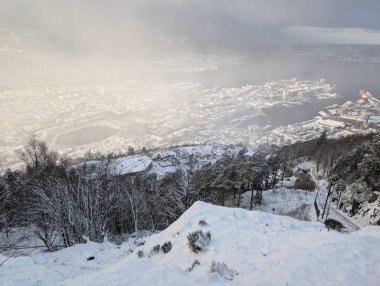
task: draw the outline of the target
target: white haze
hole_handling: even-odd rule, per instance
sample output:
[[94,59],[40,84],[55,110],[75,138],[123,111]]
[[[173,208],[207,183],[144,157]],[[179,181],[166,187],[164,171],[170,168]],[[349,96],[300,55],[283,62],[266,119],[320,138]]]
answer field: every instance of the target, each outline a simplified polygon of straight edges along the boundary
[[[159,129],[162,118],[166,113],[172,122],[184,117],[187,110],[177,110],[192,98],[192,88],[200,92],[204,89],[216,86],[240,88],[247,84],[261,84],[267,81],[298,77],[315,80],[329,76],[328,72],[342,81],[348,78],[358,79],[357,74],[363,75],[364,80],[353,84],[352,93],[356,95],[358,89],[376,82],[375,72],[365,76],[360,66],[353,75],[351,70],[343,68],[338,72],[318,62],[311,64],[302,60],[296,62],[282,61],[282,50],[294,45],[345,44],[379,44],[380,18],[380,2],[376,0],[320,0],[316,1],[296,0],[162,0],[116,0],[112,1],[98,0],[0,0],[0,108],[5,111],[0,117],[0,130],[4,136],[0,140],[0,156],[5,164],[13,163],[20,148],[31,134],[35,133],[52,145],[57,134],[79,128],[87,122],[93,124],[109,119],[109,114],[123,114],[121,130],[126,129],[124,138],[135,138],[132,145],[138,142],[138,135],[130,131],[130,125],[134,125],[136,118],[147,121],[151,130]],[[109,149],[101,149],[107,153],[121,145],[127,146],[132,143],[126,139]],[[248,69],[225,69],[247,62],[251,65]],[[177,83],[192,82],[189,89]],[[151,115],[156,111],[162,109],[163,116]],[[193,120],[189,119],[186,127],[192,127]]]
[[[148,46],[160,38],[166,37],[180,39],[187,39],[196,46],[221,45],[231,47],[244,47],[261,45],[288,44],[298,42],[301,35],[289,35],[287,27],[310,27],[334,29],[346,29],[350,40],[343,40],[344,43],[361,43],[361,29],[371,30],[376,34],[380,29],[380,3],[376,0],[336,0],[332,1],[324,0],[313,1],[299,0],[239,0],[235,1],[219,0],[166,0],[162,1],[148,0],[83,1],[65,0],[52,1],[44,0],[0,0],[0,26],[41,31],[48,39],[51,45],[64,51],[77,50],[86,51],[115,50],[119,52],[121,47],[127,52],[155,51],[156,47]],[[319,36],[317,42],[325,41]],[[306,38],[313,43],[317,40]],[[378,43],[378,38],[374,38],[374,43]]]

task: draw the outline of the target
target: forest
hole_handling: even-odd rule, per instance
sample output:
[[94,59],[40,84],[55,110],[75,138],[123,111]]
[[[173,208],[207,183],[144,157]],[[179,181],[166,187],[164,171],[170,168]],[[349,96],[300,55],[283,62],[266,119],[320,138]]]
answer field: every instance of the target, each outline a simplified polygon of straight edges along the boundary
[[341,180],[344,185],[340,208],[353,215],[365,205],[379,199],[380,169],[380,134],[350,136],[339,139],[328,139],[325,132],[317,139],[281,147],[271,146],[259,149],[253,156],[247,156],[244,149],[235,156],[224,155],[214,164],[208,163],[199,169],[195,168],[190,154],[188,166],[161,177],[143,172],[125,175],[115,175],[110,170],[111,155],[102,157],[99,164],[87,164],[88,158],[83,158],[81,164],[73,164],[72,160],[58,155],[56,152],[49,150],[46,143],[33,138],[27,143],[21,156],[26,168],[20,170],[6,170],[0,177],[0,229],[7,235],[13,227],[29,227],[39,240],[51,251],[83,242],[87,239],[99,242],[105,238],[147,230],[163,230],[177,219],[195,202],[200,200],[218,205],[239,207],[241,194],[249,191],[251,195],[250,209],[261,202],[262,192],[282,185],[286,177],[292,176],[294,167],[302,161],[311,160],[316,162],[318,179],[327,179],[332,185]]

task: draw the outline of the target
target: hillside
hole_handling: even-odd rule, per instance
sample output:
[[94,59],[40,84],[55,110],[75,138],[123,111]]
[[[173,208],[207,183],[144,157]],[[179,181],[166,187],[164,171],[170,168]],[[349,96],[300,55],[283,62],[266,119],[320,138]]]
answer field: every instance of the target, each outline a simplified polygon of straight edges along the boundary
[[[147,230],[162,231],[176,220],[196,201],[203,201],[217,205],[260,210],[307,220],[314,220],[315,183],[322,182],[320,208],[324,209],[324,193],[329,196],[329,205],[357,219],[359,225],[377,225],[379,221],[378,171],[379,166],[378,135],[354,136],[337,139],[326,138],[326,132],[318,139],[286,146],[280,149],[275,147],[258,150],[233,145],[229,146],[211,145],[180,147],[164,150],[146,151],[141,154],[126,154],[120,157],[108,156],[89,158],[74,162],[48,149],[45,142],[32,139],[24,149],[25,168],[18,171],[9,170],[0,176],[0,194],[3,199],[0,205],[0,227],[5,246],[17,246],[14,233],[20,228],[28,228],[28,233],[51,250],[84,242],[83,236],[89,237],[93,241],[101,243],[106,235],[112,242],[119,241],[132,233]],[[277,193],[269,190],[286,187]],[[307,162],[308,167],[300,166]],[[308,195],[302,199],[303,192]]]
[[[228,284],[245,285],[328,285],[376,285],[379,279],[380,255],[380,231],[378,227],[367,227],[356,233],[346,234],[326,230],[322,224],[314,222],[303,222],[288,217],[278,216],[260,212],[250,212],[242,209],[228,208],[197,202],[175,222],[162,232],[142,240],[130,241],[118,247],[108,242],[100,243],[87,242],[53,253],[34,252],[31,256],[14,258],[7,261],[0,267],[0,274],[2,285],[118,285],[205,285],[209,284],[222,285]],[[200,229],[211,234],[210,245],[203,244],[204,251],[193,253],[188,246],[187,234]],[[154,255],[154,246],[163,244],[168,241],[172,242],[172,249],[166,254],[160,251]],[[215,272],[209,273],[213,260]],[[193,269],[189,269],[197,259],[199,264],[195,263]],[[137,253],[145,253],[140,259]],[[87,261],[89,256],[94,256],[93,260]],[[199,224],[202,219],[205,223]]]
[[294,144],[283,147],[278,153],[278,157],[285,158],[286,163],[294,166],[300,163],[310,160],[313,163],[307,168],[311,172],[316,180],[322,182],[326,193],[330,192],[329,199],[334,206],[356,220],[361,225],[380,225],[380,198],[379,194],[380,170],[380,162],[379,143],[380,137],[378,133],[363,136],[357,135],[344,137],[339,139],[325,138],[321,135],[319,139]]

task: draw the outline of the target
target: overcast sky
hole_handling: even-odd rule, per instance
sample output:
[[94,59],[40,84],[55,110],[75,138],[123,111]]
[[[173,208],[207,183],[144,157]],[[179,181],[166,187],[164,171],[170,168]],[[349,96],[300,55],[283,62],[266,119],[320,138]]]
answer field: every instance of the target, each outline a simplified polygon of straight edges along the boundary
[[32,29],[45,33],[58,42],[67,42],[71,44],[92,45],[106,39],[110,39],[122,34],[126,37],[132,39],[138,38],[145,39],[160,37],[184,38],[192,42],[235,46],[266,45],[275,45],[299,43],[323,43],[380,44],[380,0],[218,0],[115,0],[111,1],[101,0],[0,0],[0,27],[7,28]]

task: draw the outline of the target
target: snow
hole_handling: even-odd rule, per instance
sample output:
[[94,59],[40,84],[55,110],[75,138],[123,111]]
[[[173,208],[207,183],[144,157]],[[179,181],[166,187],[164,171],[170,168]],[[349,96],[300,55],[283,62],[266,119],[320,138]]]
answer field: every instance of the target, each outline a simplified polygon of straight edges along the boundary
[[32,247],[40,245],[39,241],[35,236],[33,228],[29,227],[12,227],[9,232],[7,238],[7,236],[4,229],[3,228],[0,232],[0,245],[13,245],[11,244],[26,246],[32,246]]
[[149,157],[140,155],[135,155],[133,156],[129,156],[116,159],[112,162],[111,167],[112,173],[116,175],[121,175],[133,173],[136,173],[144,171],[149,168],[150,164],[151,166],[152,161]]
[[380,116],[378,115],[371,115],[370,117],[370,121],[373,121],[380,122]]
[[[271,189],[263,192],[262,204],[253,209],[258,210],[265,212],[281,215],[286,215],[293,211],[295,211],[299,208],[304,204],[306,205],[305,212],[310,220],[316,220],[316,214],[313,205],[315,198],[316,193],[303,190],[296,189],[296,190],[283,187],[276,189]],[[242,200],[241,204],[243,208],[249,209],[250,204],[251,192],[247,192],[242,195]]]
[[151,157],[155,159],[158,158],[163,158],[172,157],[170,156],[175,157],[176,155],[176,153],[172,151],[168,150],[161,150],[157,152],[156,152],[151,155]]
[[[109,170],[112,175],[122,175],[141,172],[146,170],[152,165],[152,161],[149,157],[142,155],[130,155],[132,156],[127,156],[114,159],[111,160],[109,166]],[[96,160],[92,160],[86,162],[73,165],[68,169],[74,169],[85,166],[83,165],[94,167],[105,167],[108,163],[105,161]],[[96,176],[96,173],[93,173],[92,176]]]
[[[169,173],[172,173],[180,169],[185,170],[189,169],[189,159],[192,155],[195,162],[193,168],[200,169],[204,164],[211,163],[213,164],[224,155],[236,155],[244,148],[233,145],[229,146],[213,145],[197,145],[195,146],[180,147],[167,150],[161,150],[143,155],[132,155],[120,157],[121,158],[112,159],[109,168],[111,175],[123,175],[137,173],[145,171],[151,174],[155,174],[159,176],[163,176]],[[71,169],[75,169],[79,167],[83,167],[86,163],[87,166],[98,166],[100,167],[108,165],[106,161],[92,160],[84,163],[77,164],[68,168]],[[255,153],[254,148],[247,148],[247,155],[251,155]],[[96,172],[90,175],[92,176],[96,176]]]
[[304,170],[311,170],[315,168],[315,162],[311,161],[304,161],[300,163],[294,168],[295,171],[299,169]]
[[160,177],[166,175],[170,173],[174,173],[179,168],[176,166],[170,165],[164,166],[153,161],[151,169],[150,168],[149,173],[154,174],[155,174]]
[[357,214],[353,217],[350,219],[354,219],[356,223],[362,226],[365,225],[377,225],[375,224],[379,221],[380,215],[380,192],[375,192],[373,193],[377,195],[377,197],[376,201],[369,203],[368,203],[361,208]]
[[[164,231],[146,238],[145,244],[140,246],[132,240],[120,246],[105,242],[100,244],[91,242],[75,246],[53,253],[37,251],[26,257],[11,258],[0,267],[0,277],[1,285],[92,285],[237,285],[377,285],[380,278],[380,228],[372,226],[350,234],[327,231],[321,223],[299,221],[288,217],[241,209],[223,207],[197,202],[176,221]],[[211,239],[206,251],[197,253],[192,252],[187,245],[187,234],[200,229],[211,232]],[[151,254],[152,247],[170,240],[173,246],[169,253]],[[140,249],[145,255],[141,259],[136,255]],[[206,225],[199,225],[200,220],[207,221]],[[87,261],[88,256],[94,256],[95,260]],[[0,256],[0,261],[4,260],[5,256]],[[194,264],[193,270],[187,269]],[[195,263],[195,259],[199,261],[199,265]]]
[[343,122],[340,122],[335,120],[327,119],[323,119],[316,121],[320,124],[335,128],[343,128],[347,125]]

